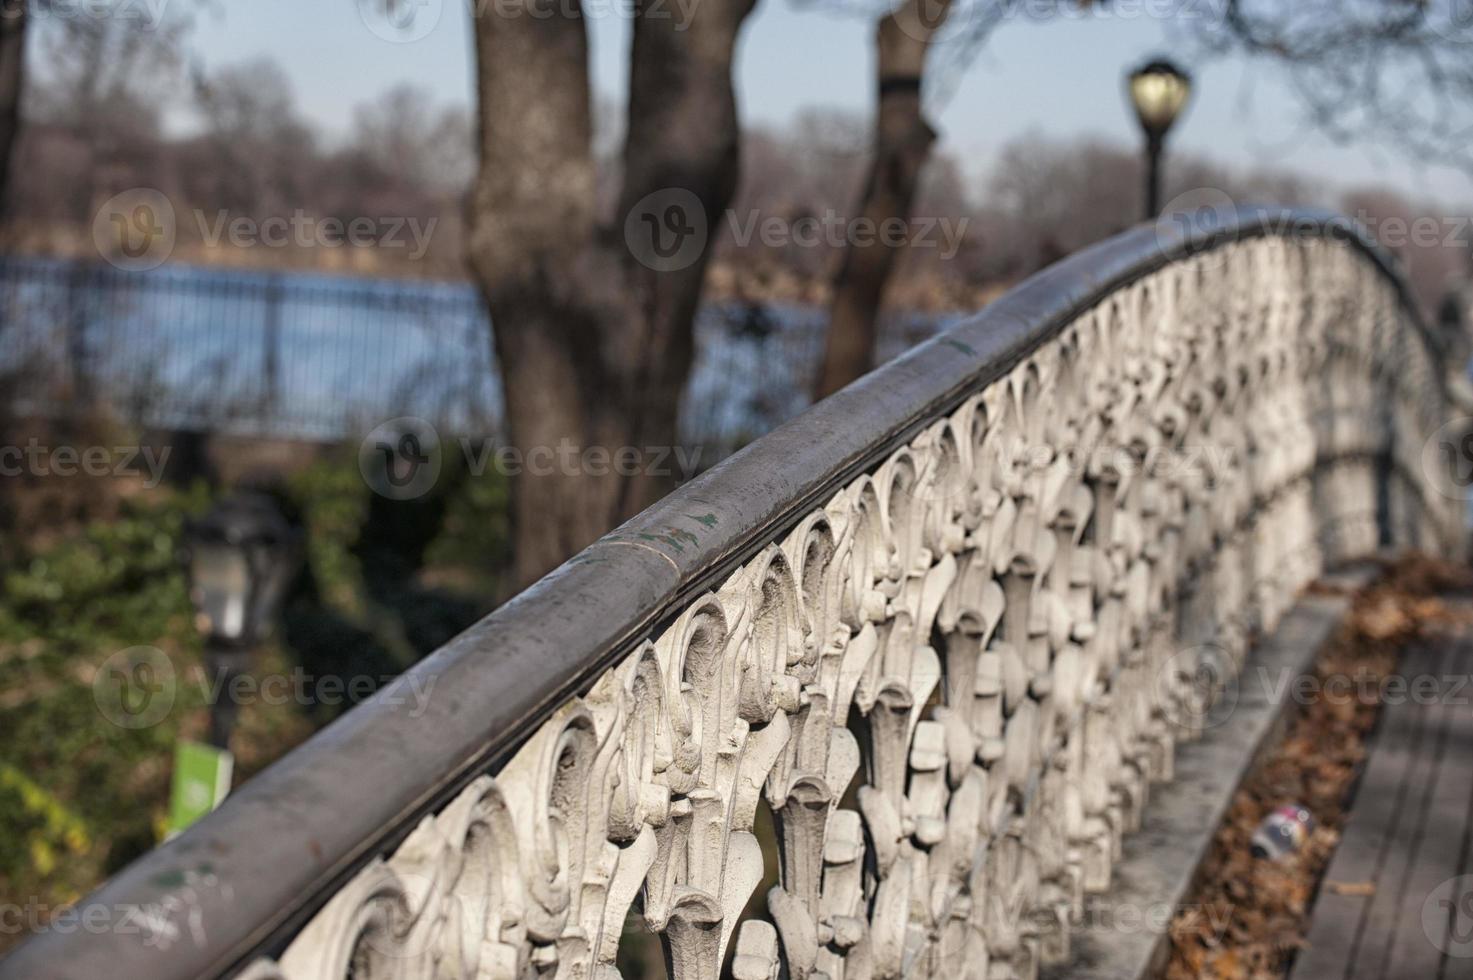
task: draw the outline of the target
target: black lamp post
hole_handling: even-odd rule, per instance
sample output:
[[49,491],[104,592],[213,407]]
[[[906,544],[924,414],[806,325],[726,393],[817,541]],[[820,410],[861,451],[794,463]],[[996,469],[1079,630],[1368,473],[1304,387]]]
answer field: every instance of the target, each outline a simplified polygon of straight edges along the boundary
[[1188,101],[1191,93],[1191,77],[1168,61],[1157,59],[1142,65],[1128,76],[1128,94],[1146,138],[1145,216],[1148,221],[1156,218],[1160,209],[1160,161],[1166,136]]
[[211,707],[211,744],[226,749],[238,707],[229,693],[232,679],[247,669],[251,651],[269,632],[297,564],[299,535],[267,494],[242,491],[225,498],[200,519],[190,522],[186,529],[185,559],[187,563],[191,599],[196,609],[196,626],[205,638],[205,664],[220,693]]

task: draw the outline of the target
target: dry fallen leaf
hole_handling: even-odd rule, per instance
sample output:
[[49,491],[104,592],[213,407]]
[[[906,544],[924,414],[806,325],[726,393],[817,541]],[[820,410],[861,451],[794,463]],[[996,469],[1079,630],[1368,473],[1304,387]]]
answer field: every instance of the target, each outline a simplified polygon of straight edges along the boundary
[[1376,888],[1374,882],[1348,882],[1326,881],[1324,887],[1331,894],[1356,897],[1367,897],[1375,894]]
[[[1281,978],[1304,939],[1313,911],[1310,899],[1335,850],[1347,811],[1347,797],[1366,754],[1365,740],[1376,722],[1381,679],[1395,670],[1402,646],[1419,636],[1428,636],[1468,618],[1467,605],[1447,605],[1428,598],[1439,590],[1473,588],[1468,572],[1424,559],[1407,559],[1391,564],[1381,582],[1357,594],[1345,628],[1324,647],[1314,673],[1321,683],[1337,675],[1356,679],[1355,689],[1370,694],[1347,699],[1313,698],[1294,713],[1284,740],[1267,755],[1240,789],[1201,868],[1198,887],[1171,924],[1172,958],[1163,976],[1168,980],[1200,980],[1205,977]],[[1283,862],[1262,862],[1249,855],[1249,838],[1266,813],[1289,802],[1308,807],[1320,824],[1298,851]],[[1359,896],[1374,895],[1373,882],[1324,882],[1326,893]]]

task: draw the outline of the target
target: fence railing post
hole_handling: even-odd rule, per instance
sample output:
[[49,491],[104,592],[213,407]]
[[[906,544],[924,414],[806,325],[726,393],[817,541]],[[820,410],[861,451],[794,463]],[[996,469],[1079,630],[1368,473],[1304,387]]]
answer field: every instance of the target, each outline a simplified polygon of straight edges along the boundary
[[265,296],[265,312],[262,355],[262,390],[258,413],[258,423],[266,436],[271,434],[280,398],[280,347],[281,315],[284,291],[282,275],[273,273],[268,281]]

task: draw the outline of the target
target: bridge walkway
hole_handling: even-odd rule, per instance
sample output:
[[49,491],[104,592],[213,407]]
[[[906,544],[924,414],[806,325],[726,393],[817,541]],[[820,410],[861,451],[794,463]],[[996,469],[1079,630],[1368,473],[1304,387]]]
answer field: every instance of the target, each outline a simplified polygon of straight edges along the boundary
[[1297,956],[1291,980],[1358,980],[1374,978],[1429,980],[1473,976],[1473,818],[1473,657],[1473,628],[1463,624],[1406,650],[1397,675],[1406,685],[1386,689],[1379,726],[1341,840],[1324,879],[1312,915],[1307,947]]

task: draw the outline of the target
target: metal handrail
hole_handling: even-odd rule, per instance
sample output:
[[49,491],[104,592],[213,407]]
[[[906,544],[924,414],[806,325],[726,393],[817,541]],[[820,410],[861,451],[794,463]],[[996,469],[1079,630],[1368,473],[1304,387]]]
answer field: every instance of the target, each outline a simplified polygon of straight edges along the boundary
[[[1028,279],[981,312],[863,378],[754,443],[593,544],[243,786],[220,809],[130,866],[85,900],[84,907],[101,905],[114,924],[131,910],[168,909],[183,928],[167,945],[141,928],[42,932],[0,962],[0,977],[21,980],[119,978],[181,980],[232,975],[262,955],[275,954],[338,887],[374,857],[387,851],[477,776],[509,756],[560,704],[579,693],[689,602],[927,425],[1000,376],[1090,306],[1170,263],[1234,240],[1279,235],[1336,239],[1364,252],[1396,286],[1426,345],[1439,352],[1442,345],[1421,320],[1392,259],[1347,219],[1321,211],[1241,209],[1215,227],[1179,234],[1163,225],[1144,225],[1088,248]],[[413,711],[411,692],[432,681],[434,696]]]

